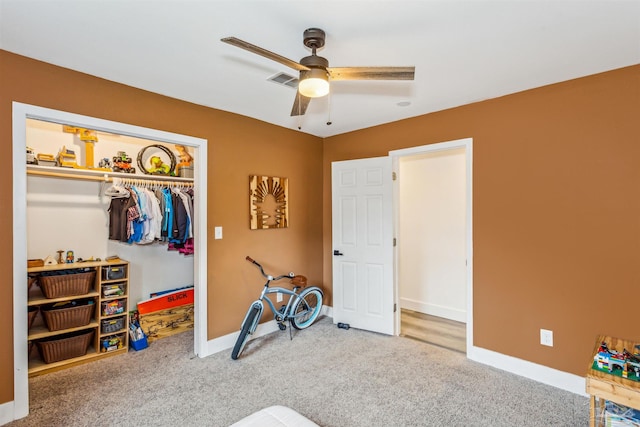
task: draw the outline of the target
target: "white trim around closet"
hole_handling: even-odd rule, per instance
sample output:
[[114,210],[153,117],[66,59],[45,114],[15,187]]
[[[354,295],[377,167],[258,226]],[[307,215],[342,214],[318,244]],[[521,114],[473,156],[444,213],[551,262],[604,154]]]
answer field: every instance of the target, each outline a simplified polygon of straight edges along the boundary
[[6,414],[7,405],[1,406],[3,418],[20,419],[29,414],[28,378],[27,337],[27,277],[25,273],[27,264],[26,219],[26,119],[34,119],[64,124],[157,141],[194,147],[196,154],[194,162],[195,201],[196,219],[194,223],[195,244],[194,269],[195,302],[194,307],[194,353],[201,358],[209,355],[207,340],[207,189],[207,140],[200,138],[172,133],[55,110],[21,103],[13,102],[12,124],[13,128],[13,266],[13,315],[14,400],[9,409],[13,414]]

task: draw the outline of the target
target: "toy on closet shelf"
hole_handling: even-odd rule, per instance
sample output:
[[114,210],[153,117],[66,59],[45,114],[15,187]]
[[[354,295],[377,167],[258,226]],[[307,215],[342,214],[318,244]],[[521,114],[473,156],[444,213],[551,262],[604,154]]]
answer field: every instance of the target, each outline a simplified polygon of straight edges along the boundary
[[74,253],[72,250],[68,250],[66,254],[66,263],[73,263],[74,261]]
[[44,265],[47,266],[54,265],[62,263],[63,262],[58,262],[51,256],[47,256],[44,260]]
[[175,147],[179,154],[179,158],[180,162],[176,165],[176,171],[178,176],[186,178],[193,178],[193,158],[184,145],[176,145]]
[[62,167],[66,167],[75,168],[78,166],[76,160],[76,156],[74,151],[66,148],[64,145],[60,150],[57,156],[56,161],[56,165]]
[[[175,176],[176,158],[174,153],[165,146],[160,144],[152,144],[139,151],[137,158],[137,163],[140,171],[145,174],[164,175]],[[144,165],[151,164],[151,168],[147,169]]]
[[55,166],[56,164],[56,159],[54,155],[53,154],[39,153],[38,153],[36,157],[37,157],[37,164],[41,165],[42,166]]
[[100,169],[111,170],[112,170],[112,163],[110,159],[105,157],[100,160],[98,165]]
[[98,141],[97,131],[90,129],[65,125],[63,125],[63,132],[67,133],[71,133],[78,136],[81,142],[85,143],[85,161],[84,165],[75,164],[72,167],[80,169],[85,169],[107,171],[112,170],[101,166],[95,167],[94,164],[94,149],[95,145]]
[[80,263],[87,262],[97,262],[101,261],[101,258],[96,258],[92,256],[91,258],[85,259],[78,257],[76,262]]
[[151,174],[160,174],[165,175],[169,174],[170,170],[170,166],[164,163],[160,157],[156,156],[152,156],[150,159],[151,168],[147,171]]
[[124,151],[118,151],[117,155],[113,157],[113,171],[116,172],[135,173],[135,168],[131,166],[132,160]]
[[37,165],[38,164],[38,160],[33,149],[29,147],[26,147],[26,163],[29,164],[33,164]]

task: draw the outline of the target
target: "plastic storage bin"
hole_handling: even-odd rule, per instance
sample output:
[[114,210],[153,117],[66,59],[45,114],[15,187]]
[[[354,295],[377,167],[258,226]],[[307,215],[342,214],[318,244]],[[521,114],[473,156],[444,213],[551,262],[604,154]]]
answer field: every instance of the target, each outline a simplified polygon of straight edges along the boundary
[[115,280],[122,279],[126,277],[126,271],[127,267],[124,265],[119,265],[115,266],[104,267],[102,270],[102,280]]
[[132,347],[135,351],[139,351],[144,349],[148,347],[148,341],[146,336],[136,341],[130,341],[130,347]]
[[101,287],[101,293],[103,298],[107,298],[121,296],[125,294],[126,288],[126,284],[122,283],[117,284],[103,284]]
[[120,314],[124,313],[126,310],[126,299],[115,299],[117,300],[105,301],[101,302],[101,310],[103,316],[108,316]]
[[125,338],[124,334],[119,334],[117,335],[113,335],[106,337],[100,339],[100,351],[104,353],[105,352],[109,352],[117,350],[123,348],[125,344]]
[[101,321],[101,332],[104,334],[117,332],[123,329],[125,325],[125,320],[124,316],[119,318],[109,319],[105,319]]

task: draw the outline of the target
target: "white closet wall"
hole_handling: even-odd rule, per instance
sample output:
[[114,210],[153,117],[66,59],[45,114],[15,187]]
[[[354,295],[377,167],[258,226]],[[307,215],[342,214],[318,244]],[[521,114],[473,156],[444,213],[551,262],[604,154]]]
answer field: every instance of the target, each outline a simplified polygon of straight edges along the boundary
[[[108,240],[108,226],[109,220],[107,210],[111,199],[103,195],[106,184],[96,182],[45,177],[27,176],[27,259],[43,259],[47,256],[57,257],[57,250],[73,250],[76,258],[105,258],[111,255],[117,255],[130,262],[130,301],[132,306],[141,300],[148,298],[150,293],[194,284],[194,267],[193,256],[186,256],[173,251],[167,251],[167,243],[153,243],[149,245],[134,245]],[[62,146],[75,150],[79,164],[84,164],[84,145],[76,135],[61,133],[62,125],[30,120],[27,129],[27,144],[37,153],[46,153],[56,155]],[[138,152],[146,146],[157,142],[99,134],[99,140],[94,149],[96,164],[101,157],[111,158],[120,150],[126,151],[134,163]]]

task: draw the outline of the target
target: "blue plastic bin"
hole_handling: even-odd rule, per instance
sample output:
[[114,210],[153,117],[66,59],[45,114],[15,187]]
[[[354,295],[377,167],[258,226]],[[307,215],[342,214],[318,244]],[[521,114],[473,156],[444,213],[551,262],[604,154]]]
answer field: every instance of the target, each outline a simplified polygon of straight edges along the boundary
[[148,347],[148,343],[147,338],[146,336],[141,339],[134,341],[130,341],[130,345],[135,351],[139,351],[144,349]]

